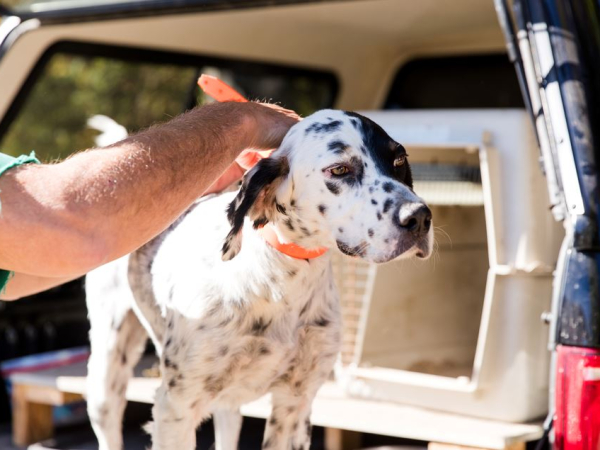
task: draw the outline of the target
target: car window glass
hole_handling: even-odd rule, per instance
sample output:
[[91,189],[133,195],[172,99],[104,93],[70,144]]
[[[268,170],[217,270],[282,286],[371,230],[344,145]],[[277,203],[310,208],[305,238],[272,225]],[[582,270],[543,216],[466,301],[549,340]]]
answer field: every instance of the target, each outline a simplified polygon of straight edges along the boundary
[[64,54],[58,54],[53,57],[32,89],[19,114],[2,141],[1,150],[14,155],[34,150],[40,159],[48,161],[66,156],[75,150],[95,146],[94,138],[100,133],[87,125],[88,120],[97,115],[106,116],[130,131],[134,131],[158,121],[163,121],[181,112],[191,82],[196,73],[195,68],[121,61],[102,57],[88,57]]
[[[46,55],[26,84],[9,112],[0,126],[0,150],[16,156],[34,150],[42,162],[62,159],[75,151],[109,143],[106,133],[132,132],[169,119],[192,107],[212,100],[199,90],[195,82],[201,72],[216,75],[233,86],[248,98],[277,102],[304,115],[333,105],[335,90],[335,79],[328,74],[241,61],[217,61],[189,55],[182,55],[81,44],[63,45]],[[99,138],[101,128],[105,134]]]
[[524,106],[515,71],[506,54],[485,54],[483,55],[473,55],[414,59],[403,65],[397,73],[385,103],[385,109],[438,109],[449,108],[453,109],[472,108],[523,108]]

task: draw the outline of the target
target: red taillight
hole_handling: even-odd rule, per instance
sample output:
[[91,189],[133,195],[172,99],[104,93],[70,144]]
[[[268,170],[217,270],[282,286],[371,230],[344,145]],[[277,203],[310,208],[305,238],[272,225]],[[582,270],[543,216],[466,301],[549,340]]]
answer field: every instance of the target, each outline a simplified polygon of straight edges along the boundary
[[555,450],[600,450],[600,350],[565,346],[558,346],[557,351],[556,398],[556,409],[554,422],[555,442],[554,446]]

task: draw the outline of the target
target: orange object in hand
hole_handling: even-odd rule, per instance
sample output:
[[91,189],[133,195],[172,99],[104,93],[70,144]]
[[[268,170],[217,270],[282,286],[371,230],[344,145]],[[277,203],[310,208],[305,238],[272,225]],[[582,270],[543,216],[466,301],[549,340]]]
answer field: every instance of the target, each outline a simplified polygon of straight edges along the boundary
[[222,102],[232,101],[239,102],[248,102],[243,96],[230,86],[216,77],[204,74],[198,79],[198,84],[203,91],[205,93],[213,98],[217,101]]
[[[226,102],[230,101],[239,102],[245,102],[249,101],[233,88],[221,80],[213,76],[202,74],[198,80],[199,87],[209,96],[220,102]],[[266,158],[272,153],[272,150],[262,151],[254,151],[246,150],[240,154],[236,161],[244,170],[248,170],[258,163],[261,159]]]

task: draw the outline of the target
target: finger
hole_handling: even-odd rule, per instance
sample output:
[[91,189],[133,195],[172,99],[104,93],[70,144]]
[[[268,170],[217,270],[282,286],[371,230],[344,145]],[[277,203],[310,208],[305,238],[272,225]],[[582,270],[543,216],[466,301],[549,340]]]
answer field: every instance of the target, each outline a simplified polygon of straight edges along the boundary
[[272,152],[271,150],[263,151],[244,150],[236,160],[237,164],[246,170],[249,170],[261,160],[269,156]]
[[275,104],[261,102],[257,102],[261,105],[276,111],[279,113],[284,115],[296,121],[299,121],[303,119],[294,111],[289,109],[287,109],[282,107],[282,106]]
[[254,116],[256,121],[255,132],[252,148],[263,150],[277,148],[291,127],[298,123],[300,117],[293,111],[274,105],[263,103],[254,103],[259,106]]

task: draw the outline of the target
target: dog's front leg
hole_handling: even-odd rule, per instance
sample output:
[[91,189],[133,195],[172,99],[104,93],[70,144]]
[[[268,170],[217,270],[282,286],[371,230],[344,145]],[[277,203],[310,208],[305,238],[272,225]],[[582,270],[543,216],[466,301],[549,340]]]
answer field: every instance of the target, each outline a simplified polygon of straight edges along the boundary
[[308,450],[310,446],[311,436],[311,432],[310,415],[313,396],[304,395],[300,397],[286,394],[282,392],[273,392],[273,409],[270,417],[267,423],[262,448],[264,450]]
[[216,410],[213,414],[214,427],[215,431],[215,444],[216,450],[237,450],[238,446],[239,436],[242,424],[242,416],[239,411],[229,410]]
[[196,450],[196,435],[195,430],[198,423],[198,406],[190,403],[190,397],[184,390],[177,386],[173,386],[173,381],[164,380],[157,391],[155,402],[152,410],[153,420],[149,427],[152,438],[152,450]]
[[[273,408],[271,416],[267,423],[262,450],[309,450],[311,434],[310,414],[313,400],[318,390],[326,380],[332,370],[339,350],[340,332],[340,318],[337,300],[332,296],[333,301],[329,302],[330,309],[325,309],[320,316],[309,323],[299,336],[298,353],[291,363],[287,372],[282,375],[272,388],[273,400]],[[329,304],[322,300],[322,304]]]

